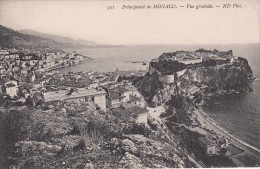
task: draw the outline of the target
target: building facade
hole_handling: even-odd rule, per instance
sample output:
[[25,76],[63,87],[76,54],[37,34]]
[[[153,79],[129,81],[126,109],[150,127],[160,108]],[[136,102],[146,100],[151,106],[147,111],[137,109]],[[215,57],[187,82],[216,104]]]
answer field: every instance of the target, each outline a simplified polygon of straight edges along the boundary
[[102,111],[106,112],[106,92],[102,89],[96,90],[98,89],[93,89],[78,88],[75,90],[76,91],[70,92],[67,90],[62,90],[55,92],[50,92],[44,93],[44,98],[46,103],[47,102],[61,100],[67,100],[85,102],[91,102],[91,101],[95,103],[98,109],[102,110]]

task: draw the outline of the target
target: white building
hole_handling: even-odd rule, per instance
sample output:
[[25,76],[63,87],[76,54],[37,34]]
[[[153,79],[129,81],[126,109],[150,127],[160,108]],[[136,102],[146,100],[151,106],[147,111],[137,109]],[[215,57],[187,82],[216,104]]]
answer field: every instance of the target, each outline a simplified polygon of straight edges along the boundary
[[161,114],[164,113],[165,113],[165,108],[162,106],[158,106],[154,108],[148,107],[146,108],[149,110],[147,114],[147,121],[151,123],[160,124],[162,124],[160,117]]
[[0,66],[0,74],[4,74],[5,70],[5,69],[1,64]]
[[44,97],[46,102],[61,100],[75,100],[85,102],[92,101],[96,104],[99,109],[106,112],[106,100],[105,95],[106,97],[106,92],[102,89],[99,90],[93,89],[77,88],[75,91],[70,93],[68,90],[60,90],[56,92],[50,92],[44,93]]
[[232,63],[238,60],[238,57],[232,57],[231,59],[231,63]]
[[186,64],[186,65],[189,64],[201,63],[203,61],[202,54],[199,59],[187,59],[183,60],[185,59],[181,60],[176,60],[179,62]]
[[17,85],[17,81],[13,80],[11,80],[9,81],[4,84],[6,90],[6,94],[7,94],[12,97],[17,96],[18,86]]

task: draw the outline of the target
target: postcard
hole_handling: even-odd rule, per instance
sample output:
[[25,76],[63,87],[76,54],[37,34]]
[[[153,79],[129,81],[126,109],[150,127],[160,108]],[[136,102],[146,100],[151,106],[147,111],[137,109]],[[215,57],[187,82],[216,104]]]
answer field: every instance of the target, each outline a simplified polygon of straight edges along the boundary
[[260,5],[258,0],[129,0],[118,1],[114,0],[67,1],[63,0],[49,1],[15,0],[17,1],[0,1],[0,169],[36,169],[41,168],[56,169],[133,168],[199,168],[260,167],[260,68],[260,27]]

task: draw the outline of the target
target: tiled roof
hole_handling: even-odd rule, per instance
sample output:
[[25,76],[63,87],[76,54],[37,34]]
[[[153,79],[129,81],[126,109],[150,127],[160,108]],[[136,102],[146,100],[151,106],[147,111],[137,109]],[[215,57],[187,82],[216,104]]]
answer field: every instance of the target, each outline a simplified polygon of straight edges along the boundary
[[11,87],[15,87],[16,85],[15,84],[11,82],[12,83],[8,83],[4,85],[8,88]]
[[215,145],[215,143],[207,138],[206,137],[202,137],[198,139],[204,144],[208,146],[211,145]]

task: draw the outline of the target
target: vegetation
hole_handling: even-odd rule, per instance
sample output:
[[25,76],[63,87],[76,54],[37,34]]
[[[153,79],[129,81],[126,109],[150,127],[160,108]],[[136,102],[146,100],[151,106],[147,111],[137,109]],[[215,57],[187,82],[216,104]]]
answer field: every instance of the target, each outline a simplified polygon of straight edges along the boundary
[[155,68],[160,72],[165,75],[170,75],[181,70],[185,69],[185,67],[186,67],[184,63],[181,63],[177,61],[167,60],[162,59],[164,60],[159,60],[159,61],[152,64],[151,63],[151,67]]
[[173,122],[181,124],[185,124],[185,125],[189,126],[191,125],[191,121],[189,116],[188,113],[188,109],[187,111],[185,104],[186,106],[186,101],[184,97],[180,95],[178,96],[172,96],[172,97],[168,104],[170,105],[168,106],[171,106],[175,108],[176,112],[172,117],[171,117],[167,119]]
[[[65,167],[84,168],[85,161],[99,162],[103,160],[110,164],[115,164],[112,160],[118,160],[120,155],[111,154],[111,152],[104,148],[105,143],[109,141],[113,138],[121,138],[125,135],[138,134],[143,135],[147,137],[151,134],[151,130],[141,124],[137,124],[133,121],[119,120],[115,116],[99,111],[94,110],[90,105],[83,105],[80,103],[60,102],[56,102],[49,105],[44,105],[44,110],[40,107],[36,109],[24,106],[5,109],[0,109],[0,132],[1,136],[0,143],[5,149],[1,155],[1,164],[8,166],[14,165],[23,168],[38,168],[44,166],[47,168],[67,168]],[[64,166],[60,167],[61,163],[65,163]]]

